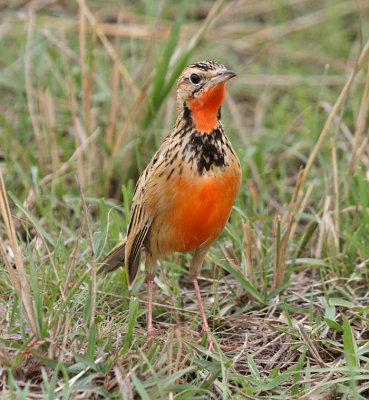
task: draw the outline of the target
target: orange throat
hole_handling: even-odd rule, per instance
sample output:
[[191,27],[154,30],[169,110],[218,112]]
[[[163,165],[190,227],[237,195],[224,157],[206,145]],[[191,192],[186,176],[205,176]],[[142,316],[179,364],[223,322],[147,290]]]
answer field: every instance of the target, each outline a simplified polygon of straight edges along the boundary
[[193,119],[195,126],[196,130],[200,132],[209,133],[213,131],[217,125],[217,117],[220,106],[224,99],[225,95],[225,83],[223,82],[202,91],[199,97],[192,99],[188,101],[188,105],[192,113]]

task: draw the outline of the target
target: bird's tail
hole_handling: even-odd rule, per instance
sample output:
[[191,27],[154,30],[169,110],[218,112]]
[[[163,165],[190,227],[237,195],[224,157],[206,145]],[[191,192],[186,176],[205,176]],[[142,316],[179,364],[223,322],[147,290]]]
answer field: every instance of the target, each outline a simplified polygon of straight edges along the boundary
[[125,239],[110,251],[106,257],[102,260],[101,265],[97,272],[97,274],[106,273],[111,272],[117,269],[123,264],[124,264],[125,256],[126,243],[126,239]]

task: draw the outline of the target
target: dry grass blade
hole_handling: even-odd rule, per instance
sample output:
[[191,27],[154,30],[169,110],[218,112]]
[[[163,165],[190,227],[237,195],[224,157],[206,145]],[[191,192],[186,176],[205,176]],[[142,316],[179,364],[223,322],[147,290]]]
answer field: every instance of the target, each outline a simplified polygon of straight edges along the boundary
[[[310,184],[307,189],[304,196],[299,203],[296,208],[296,213],[298,213],[303,212],[303,211],[306,207],[310,196],[313,190],[313,186],[314,185]],[[298,225],[296,221],[295,220],[293,223],[292,229],[291,227],[290,237],[294,237]]]
[[119,103],[118,95],[119,83],[119,74],[118,63],[114,62],[113,66],[113,70],[111,76],[111,103],[109,115],[109,123],[106,130],[106,140],[108,148],[112,151],[114,140],[114,135],[116,128],[118,115]]
[[133,400],[133,394],[132,385],[129,374],[128,373],[124,379],[118,367],[114,367],[114,373],[117,380],[119,386],[120,392],[123,398],[123,400]]
[[[181,369],[183,369],[183,365],[181,368],[181,360],[183,344],[179,328],[175,330],[175,334],[178,344],[178,348],[175,366],[173,373],[174,371],[174,373],[180,370]],[[175,382],[178,383],[180,382]]]
[[315,252],[315,258],[320,258],[322,253],[323,246],[326,230],[326,225],[325,221],[327,217],[330,208],[331,198],[330,196],[327,196],[324,206],[322,218],[322,222],[319,225],[319,234]]
[[[154,36],[155,40],[167,41],[170,31],[170,25],[160,21],[160,25],[149,26],[142,24],[120,23],[122,24],[104,22],[106,23],[99,23],[99,27],[104,35],[111,37],[127,37],[131,39],[151,40]],[[47,30],[53,29],[65,31],[79,31],[79,23],[75,20],[71,18],[70,19],[57,16],[38,14],[40,15],[36,15],[36,25]],[[25,19],[25,17],[21,11],[17,11],[16,15],[20,20]],[[17,20],[14,16],[12,11],[8,11],[7,13],[10,18]],[[86,31],[90,33],[94,29],[93,25],[92,27],[86,27]]]
[[97,35],[101,41],[107,52],[114,62],[117,62],[120,72],[123,78],[135,96],[138,96],[139,92],[126,68],[124,66],[120,61],[117,53],[107,38],[99,23],[98,22],[83,0],[77,0],[84,14],[88,20],[90,24],[94,27]]
[[302,179],[301,184],[302,184],[306,177],[316,157],[322,143],[330,128],[332,122],[346,96],[357,73],[362,66],[365,59],[369,51],[369,39],[365,45],[361,53],[353,71],[352,71],[333,108],[323,128],[316,144],[313,150],[303,171]]
[[224,256],[227,262],[234,267],[238,269],[239,269],[239,263],[236,262],[238,261],[234,259],[229,253],[229,246],[226,244],[222,244],[224,243],[220,244],[220,249],[221,247]]
[[245,224],[242,220],[242,224],[244,236],[244,243],[246,256],[246,260],[247,276],[251,283],[254,284],[254,268],[252,258],[252,246],[251,235],[251,231],[249,223],[249,220],[247,219]]
[[366,81],[361,103],[357,120],[356,131],[355,129],[354,139],[352,143],[352,157],[351,162],[349,166],[349,171],[353,171],[356,166],[358,158],[359,160],[360,149],[362,149],[361,145],[363,138],[363,134],[367,123],[369,104],[369,68],[368,66]]
[[14,271],[10,272],[12,268],[6,255],[5,248],[1,240],[1,250],[10,275],[18,296],[21,299],[24,306],[26,316],[32,331],[35,336],[38,337],[36,320],[35,318],[32,301],[32,297],[30,292],[29,285],[17,239],[8,201],[2,173],[0,170],[0,206],[7,233],[11,244],[11,246],[15,261],[15,265],[19,276],[15,276]]
[[[61,165],[59,169],[43,177],[39,182],[39,186],[43,186],[53,181],[54,183],[60,179],[74,161],[80,157],[85,152],[88,145],[89,144],[96,139],[100,131],[97,130],[87,138],[86,141],[81,144],[67,161]],[[26,209],[30,210],[34,207],[35,203],[35,192],[33,186],[29,191],[27,196],[23,204]],[[19,225],[20,229],[21,225],[16,223],[17,230]],[[20,210],[19,215],[23,212]]]
[[329,368],[330,366],[323,361],[319,354],[319,352],[315,346],[312,340],[310,339],[308,334],[305,329],[304,325],[300,322],[297,325],[297,326],[301,334],[303,340],[305,344],[309,349],[310,353],[317,363],[323,368]]
[[327,86],[340,86],[346,82],[346,77],[339,75],[324,75],[323,77],[320,75],[305,75],[303,76],[299,75],[285,74],[273,75],[259,74],[261,75],[253,74],[248,74],[244,73],[240,78],[240,82],[247,82],[247,85],[252,86],[260,86],[264,87],[267,83],[268,88],[278,87],[279,88],[291,87],[300,84],[315,86],[320,86],[323,84]]
[[38,155],[40,166],[42,171],[45,171],[46,161],[45,156],[45,152],[43,142],[41,135],[40,128],[38,123],[37,114],[35,110],[31,77],[31,55],[32,53],[30,48],[31,46],[32,29],[34,22],[34,17],[31,11],[29,14],[28,22],[27,39],[26,45],[25,68],[25,86],[28,106],[31,122],[33,128],[38,149]]
[[52,165],[52,172],[56,171],[60,168],[61,162],[60,157],[58,151],[58,145],[56,133],[56,125],[54,105],[54,101],[53,97],[48,89],[41,95],[43,111],[45,116],[45,126],[46,124],[45,130],[49,133],[50,137],[49,142],[50,140],[50,149]]
[[10,276],[15,288],[17,294],[20,299],[21,297],[21,290],[19,281],[13,269],[13,267],[9,259],[4,242],[1,236],[0,237],[0,251],[2,255]]
[[[321,9],[316,11],[297,17],[276,25],[269,25],[260,29],[255,30],[253,33],[249,34],[247,40],[242,39],[234,40],[232,45],[238,48],[240,51],[260,46],[260,43],[268,41],[277,41],[284,37],[293,33],[308,29],[320,24],[327,22],[327,14],[325,10]],[[346,1],[334,6],[334,11],[336,15],[340,15],[341,17],[352,14],[355,12],[351,1]],[[358,0],[356,3],[359,9],[363,10],[368,7],[368,2],[364,0]]]
[[340,212],[339,214],[339,190],[338,171],[337,156],[336,139],[335,137],[331,139],[331,144],[332,166],[333,183],[334,203],[334,223],[336,232],[339,232],[340,228],[339,227]]
[[[135,102],[129,111],[120,131],[117,136],[112,153],[114,156],[119,150],[123,142],[125,136],[130,126],[132,121],[140,111],[144,105],[146,100],[147,91],[149,87],[150,81],[148,78],[143,85],[140,92],[136,89],[132,91],[136,96]],[[214,4],[201,26],[185,47],[189,49],[196,47],[211,24],[215,21],[216,17],[220,12],[225,2],[224,0],[217,0]],[[179,50],[178,49],[171,59],[170,63],[173,65],[181,55],[184,49]],[[118,62],[119,69],[121,69],[121,65],[117,57],[112,57],[113,60]],[[108,43],[111,48],[110,42],[108,42]]]
[[[64,66],[64,70],[67,82],[69,98],[70,110],[72,115],[73,125],[73,129],[75,144],[76,149],[80,147],[82,142],[80,134],[81,130],[78,128],[80,127],[77,110],[77,106],[75,97],[74,93],[74,89],[71,77],[69,73],[68,64],[66,56],[65,48],[67,47],[66,43],[66,39],[64,35],[63,40],[63,45],[62,58]],[[81,181],[83,187],[85,184],[85,172],[83,158],[83,154],[79,153],[77,157],[77,168]]]
[[284,263],[288,240],[289,238],[295,215],[297,206],[297,200],[301,187],[315,159],[323,141],[329,131],[332,122],[348,93],[352,83],[357,73],[362,66],[365,59],[369,51],[369,39],[365,45],[358,59],[354,69],[351,73],[334,106],[330,113],[313,150],[304,169],[300,171],[299,178],[296,185],[295,192],[290,203],[290,210],[287,218],[288,228],[281,241],[278,257],[276,261],[276,266],[274,287],[278,287],[282,281],[284,269]]
[[73,163],[86,152],[88,145],[96,139],[100,131],[97,129],[77,148],[72,155],[66,162],[61,165],[60,169],[52,173],[45,176],[40,180],[39,184],[40,186],[45,185],[60,178],[68,169],[71,165]]
[[86,127],[88,122],[89,106],[89,97],[87,91],[87,87],[86,64],[86,28],[85,17],[83,13],[83,7],[85,4],[84,0],[79,3],[79,50],[80,62],[81,74],[82,98],[84,113],[84,119],[85,125]]
[[294,212],[290,212],[289,214],[288,225],[287,229],[281,240],[277,263],[276,262],[276,267],[274,287],[276,288],[282,283],[284,272],[286,254],[287,246],[290,235],[294,220],[295,213]]
[[127,134],[128,130],[131,125],[131,121],[137,116],[142,109],[144,105],[146,100],[147,92],[150,82],[148,79],[147,81],[143,86],[133,105],[129,111],[118,134],[114,143],[113,152],[112,150],[112,155],[115,155],[120,149],[122,143],[126,134]]
[[88,217],[88,213],[86,204],[81,185],[77,175],[74,176],[77,182],[80,194],[82,205],[84,215],[87,227],[90,246],[91,252],[91,278],[92,282],[91,289],[91,306],[90,319],[89,326],[91,327],[94,323],[95,319],[96,307],[96,266],[95,253],[94,249],[91,225],[90,221]]
[[[209,11],[205,19],[197,31],[188,43],[187,48],[192,48],[196,47],[203,37],[205,33],[209,30],[210,26],[215,23],[216,19],[221,15],[221,11],[226,2],[225,0],[217,0]],[[182,50],[179,48],[171,61],[172,62],[176,61],[180,55]]]
[[290,205],[290,209],[287,215],[287,220],[284,222],[287,223],[287,229],[281,240],[279,244],[279,248],[276,252],[276,257],[277,257],[275,265],[276,265],[274,284],[274,288],[276,288],[282,283],[284,271],[287,246],[294,223],[294,219],[298,206],[297,197],[303,181],[303,170],[301,170],[297,182],[294,194],[291,200]]

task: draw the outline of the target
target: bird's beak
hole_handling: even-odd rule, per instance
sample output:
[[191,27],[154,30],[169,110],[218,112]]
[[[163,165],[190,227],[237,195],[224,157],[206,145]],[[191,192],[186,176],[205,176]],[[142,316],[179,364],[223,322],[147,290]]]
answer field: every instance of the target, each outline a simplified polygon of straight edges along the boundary
[[234,71],[230,70],[222,70],[215,76],[210,80],[210,86],[213,86],[227,81],[232,78],[236,76],[236,74]]

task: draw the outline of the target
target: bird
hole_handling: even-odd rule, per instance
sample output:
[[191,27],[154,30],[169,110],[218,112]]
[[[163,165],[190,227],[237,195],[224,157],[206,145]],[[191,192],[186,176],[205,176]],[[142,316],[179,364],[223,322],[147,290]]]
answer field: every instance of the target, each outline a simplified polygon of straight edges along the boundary
[[137,181],[130,210],[130,218],[125,239],[112,250],[102,261],[98,273],[113,271],[124,263],[127,277],[128,287],[132,287],[139,268],[143,248],[146,257],[145,270],[148,292],[147,337],[142,349],[146,349],[151,338],[156,337],[152,319],[152,307],[153,285],[157,261],[162,257],[178,252],[195,251],[189,268],[189,272],[194,288],[202,319],[202,335],[207,334],[207,345],[213,348],[213,342],[202,301],[198,283],[198,277],[207,252],[224,228],[228,219],[241,183],[241,169],[239,160],[228,138],[225,134],[221,120],[221,106],[226,94],[226,82],[236,76],[235,72],[226,68],[223,64],[213,61],[200,61],[190,65],[183,70],[177,82],[176,111],[176,119],[174,127],[170,134],[166,137]]

